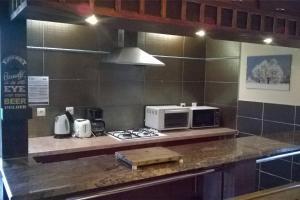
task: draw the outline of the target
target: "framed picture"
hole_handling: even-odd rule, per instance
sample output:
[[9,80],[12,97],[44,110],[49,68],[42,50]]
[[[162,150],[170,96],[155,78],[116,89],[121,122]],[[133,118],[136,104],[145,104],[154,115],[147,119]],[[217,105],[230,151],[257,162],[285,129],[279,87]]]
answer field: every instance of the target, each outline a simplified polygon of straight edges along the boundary
[[246,87],[250,89],[259,89],[280,90],[286,91],[290,90],[291,65],[292,61],[292,55],[272,55],[268,56],[247,56],[247,72]]

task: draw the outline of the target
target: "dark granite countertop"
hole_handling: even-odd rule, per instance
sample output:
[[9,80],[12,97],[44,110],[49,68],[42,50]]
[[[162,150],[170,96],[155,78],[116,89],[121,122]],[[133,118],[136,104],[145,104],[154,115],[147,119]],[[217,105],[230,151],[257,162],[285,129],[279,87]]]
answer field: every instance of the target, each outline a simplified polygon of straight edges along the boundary
[[180,173],[188,173],[195,170],[200,171],[206,169],[216,168],[239,161],[253,159],[299,150],[300,147],[293,145],[257,136],[250,136],[241,138],[189,144],[169,147],[169,149],[173,150],[183,155],[184,164],[172,163],[162,164],[145,167],[137,171],[133,171],[116,161],[113,155],[103,155],[59,162],[42,164],[34,162],[33,158],[21,158],[2,161],[2,170],[4,182],[9,194],[12,199],[39,199],[84,191],[101,190],[107,187],[117,186],[121,184],[133,183],[136,181],[147,180]]

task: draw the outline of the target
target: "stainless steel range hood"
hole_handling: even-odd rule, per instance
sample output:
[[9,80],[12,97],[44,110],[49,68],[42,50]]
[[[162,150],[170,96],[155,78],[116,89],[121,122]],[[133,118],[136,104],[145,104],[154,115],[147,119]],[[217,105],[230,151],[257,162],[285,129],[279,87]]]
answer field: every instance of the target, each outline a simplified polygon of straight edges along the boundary
[[115,49],[102,60],[102,62],[116,64],[125,65],[129,65],[150,66],[165,66],[165,64],[146,52],[141,49],[137,47],[124,47],[124,41],[125,37],[124,36],[125,34],[124,30],[118,30],[118,48]]

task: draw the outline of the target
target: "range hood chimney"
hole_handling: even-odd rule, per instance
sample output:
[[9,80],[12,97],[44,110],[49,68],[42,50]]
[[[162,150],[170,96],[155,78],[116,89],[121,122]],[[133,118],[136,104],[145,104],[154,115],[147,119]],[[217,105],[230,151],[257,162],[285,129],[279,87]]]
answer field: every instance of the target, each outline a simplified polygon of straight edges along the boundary
[[[137,47],[137,41],[135,42],[134,47],[125,47],[125,31],[123,30],[118,30],[118,48],[115,49],[102,60],[102,62],[115,64],[126,65],[150,66],[165,66],[165,64],[146,52],[141,49]],[[135,40],[137,40],[136,38],[135,36]]]

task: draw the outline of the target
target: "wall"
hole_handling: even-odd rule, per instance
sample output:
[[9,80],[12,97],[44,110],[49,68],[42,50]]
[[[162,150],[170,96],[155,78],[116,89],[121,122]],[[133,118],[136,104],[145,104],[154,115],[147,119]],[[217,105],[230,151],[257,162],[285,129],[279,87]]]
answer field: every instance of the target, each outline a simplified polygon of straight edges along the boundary
[[[245,43],[242,43],[241,48],[241,68],[240,79],[239,96],[239,100],[251,101],[271,103],[277,104],[296,105],[300,105],[300,86],[298,77],[300,77],[300,66],[299,68],[300,60],[300,49],[266,45]],[[246,89],[246,76],[247,56],[264,55],[282,55],[282,54],[286,55],[287,54],[292,54],[292,67],[291,86],[290,91],[263,90],[251,89]]]
[[[28,67],[29,75],[40,76],[50,76],[50,104],[47,108],[47,117],[36,117],[36,110],[33,108],[33,119],[29,121],[29,137],[52,135],[55,115],[63,112],[66,106],[74,106],[76,116],[82,116],[85,107],[96,106],[103,108],[108,130],[134,128],[143,126],[144,110],[145,105],[173,104],[197,102],[202,105],[204,101],[204,94],[205,62],[201,60],[188,60],[177,58],[160,58],[167,66],[162,68],[150,67],[123,66],[104,64],[100,62],[100,55],[90,54],[32,50],[28,50]],[[96,27],[85,26],[28,20],[28,45],[33,46],[112,51],[117,32],[100,26]],[[205,39],[147,33],[141,35],[145,42],[140,46],[151,54],[171,56],[205,58]]]
[[211,39],[207,39],[206,45],[205,82],[205,104],[213,106],[220,107],[222,111],[222,126],[228,127],[236,129],[236,113],[237,109],[238,89],[239,78],[240,48],[240,43],[238,42],[219,40]]
[[[285,142],[299,144],[300,116],[300,107],[296,106],[274,104],[257,102],[245,101],[239,101],[238,112],[238,129],[241,135],[257,135]],[[282,185],[295,181],[300,181],[300,156],[293,156],[286,158],[263,163],[257,165],[257,189],[264,189]]]
[[[241,136],[250,135],[258,135],[269,138],[291,143],[299,144],[300,116],[300,92],[300,86],[298,78],[300,75],[300,70],[299,66],[300,62],[300,49],[275,46],[256,44],[242,43],[241,56],[239,95],[238,110],[238,129]],[[251,89],[246,89],[246,76],[247,56],[260,55],[279,55],[282,54],[292,54],[292,70],[290,91],[263,90]],[[293,156],[287,158],[275,160],[257,165],[257,189],[263,189],[278,186],[300,180],[300,171],[299,156]]]

